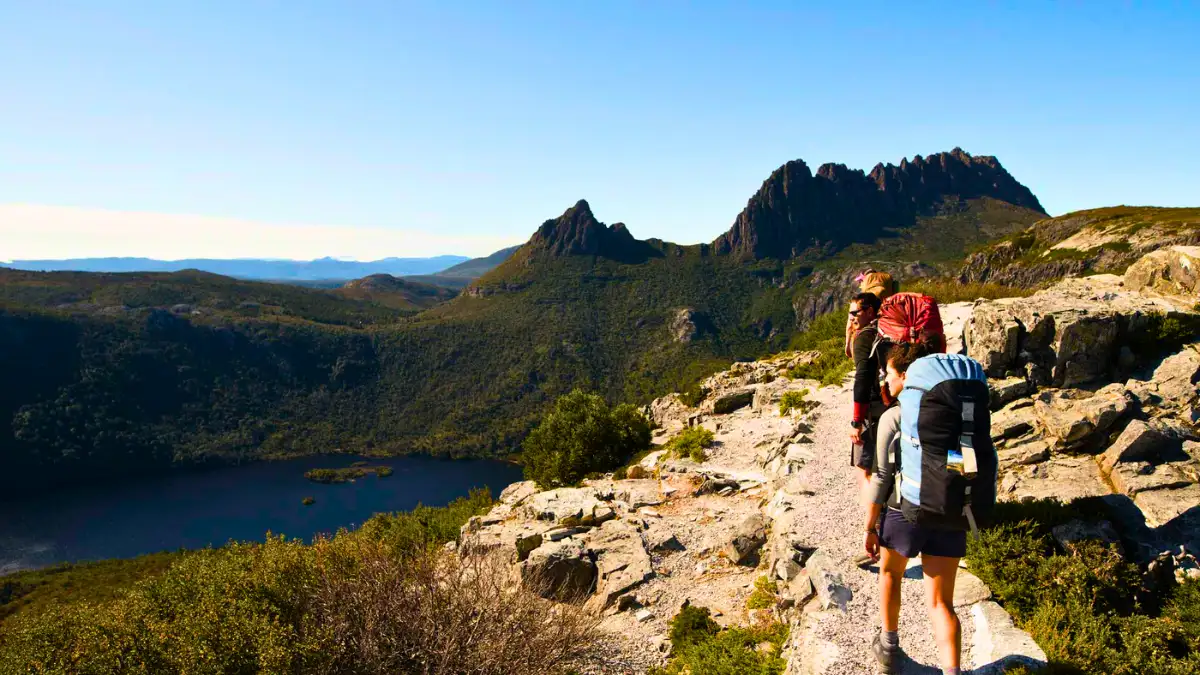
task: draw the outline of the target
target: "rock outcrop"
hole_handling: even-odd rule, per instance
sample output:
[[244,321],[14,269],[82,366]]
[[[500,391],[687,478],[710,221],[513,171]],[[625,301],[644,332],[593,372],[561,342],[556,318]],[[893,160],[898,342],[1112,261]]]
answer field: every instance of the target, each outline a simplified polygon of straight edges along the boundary
[[1012,298],[979,303],[965,329],[966,352],[980,362],[991,377],[1000,378],[1010,375],[1024,376],[1038,386],[1070,387],[1117,377],[1122,348],[1137,344],[1139,338],[1158,318],[1175,316],[1190,310],[1177,303],[1124,288],[1120,276],[1098,275],[1080,279],[1069,279],[1027,298]]
[[884,235],[887,228],[912,224],[918,216],[931,215],[947,201],[988,197],[1040,214],[1045,213],[1034,194],[1014,179],[994,157],[971,155],[957,148],[950,152],[900,161],[899,166],[878,164],[869,174],[838,164],[824,164],[814,174],[802,160],[791,161],[772,173],[736,220],[730,230],[712,243],[713,252],[748,258],[788,259],[808,250],[837,249],[852,242],[870,242]]
[[1123,206],[1077,212],[1037,222],[1026,231],[977,252],[968,257],[958,276],[961,282],[987,282],[1013,287],[1041,287],[1068,277],[1099,273],[1121,274],[1133,263],[1147,255],[1178,245],[1200,245],[1200,209],[1137,207]]

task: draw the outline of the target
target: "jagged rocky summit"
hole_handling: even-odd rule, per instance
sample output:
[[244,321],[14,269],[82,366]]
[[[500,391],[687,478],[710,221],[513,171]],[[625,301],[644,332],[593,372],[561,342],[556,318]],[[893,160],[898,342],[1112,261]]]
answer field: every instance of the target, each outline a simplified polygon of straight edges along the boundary
[[900,165],[876,165],[869,174],[838,164],[824,164],[814,174],[802,160],[789,162],[771,174],[735,221],[731,229],[711,244],[715,252],[742,257],[788,259],[810,249],[832,246],[838,248],[853,242],[868,242],[886,234],[887,228],[911,225],[918,216],[929,215],[950,196],[965,199],[987,197],[1045,214],[1033,192],[1014,179],[993,156],[973,156],[957,148],[950,152],[900,161]]

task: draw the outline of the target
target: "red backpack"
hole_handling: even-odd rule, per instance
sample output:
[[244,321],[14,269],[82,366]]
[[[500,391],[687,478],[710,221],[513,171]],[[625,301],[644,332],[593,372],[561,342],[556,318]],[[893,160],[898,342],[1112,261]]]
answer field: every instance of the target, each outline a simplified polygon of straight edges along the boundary
[[914,342],[920,339],[926,341],[935,352],[945,353],[946,345],[943,326],[937,302],[934,298],[920,293],[902,292],[890,296],[883,301],[879,312],[878,329],[881,339],[897,344]]

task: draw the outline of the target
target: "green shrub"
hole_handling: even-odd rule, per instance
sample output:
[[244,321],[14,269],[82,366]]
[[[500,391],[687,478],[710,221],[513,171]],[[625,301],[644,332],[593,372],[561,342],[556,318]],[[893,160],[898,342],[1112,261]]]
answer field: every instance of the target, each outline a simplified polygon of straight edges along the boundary
[[624,404],[611,408],[600,396],[576,390],[557,400],[554,408],[530,434],[523,444],[523,457],[526,477],[545,488],[576,484],[590,473],[611,471],[622,465],[632,456],[649,447],[651,434],[648,420],[632,405]]
[[747,601],[747,609],[770,609],[774,607],[778,599],[777,595],[778,591],[777,586],[768,576],[764,575],[757,578],[754,584],[754,590]]
[[1148,325],[1134,335],[1131,348],[1135,353],[1145,358],[1155,358],[1178,352],[1183,346],[1200,339],[1200,318],[1186,315],[1168,315],[1156,314],[1149,317]]
[[809,379],[816,380],[826,386],[839,385],[853,369],[853,362],[845,354],[845,314],[833,312],[821,316],[814,320],[806,331],[793,337],[790,348],[797,351],[817,351],[821,353],[812,363],[799,365],[788,373],[791,379]]
[[670,622],[670,639],[674,650],[678,651],[708,640],[720,631],[720,626],[712,619],[708,608],[689,605],[682,608]]
[[714,434],[709,430],[702,427],[692,427],[682,431],[667,444],[668,450],[677,457],[690,458],[698,463],[706,460],[707,456],[704,449],[712,446],[715,439]]
[[[780,655],[787,638],[787,628],[780,623],[765,629],[731,628],[722,630],[709,616],[709,609],[689,606],[682,609],[671,622],[672,658],[666,667],[650,669],[650,675],[682,675],[686,673],[712,675],[779,675],[787,665]],[[767,642],[771,648],[760,652],[759,645]]]
[[387,466],[380,466],[375,468],[375,472],[377,477],[388,477],[393,475],[394,471],[391,467]]
[[302,505],[308,506],[313,505],[315,501],[314,497],[310,496],[304,496],[301,501]]
[[1084,675],[1149,673],[1171,675],[1200,672],[1200,582],[1190,581],[1156,596],[1142,589],[1141,570],[1122,558],[1115,548],[1095,542],[1078,542],[1068,551],[1059,550],[1049,531],[1055,526],[1073,518],[1100,518],[1105,513],[1097,500],[1082,500],[1066,506],[1050,499],[1023,504],[1007,502],[998,505],[995,524],[967,543],[970,569],[987,583],[1021,628],[1029,631],[1051,660],[1050,673]]
[[779,406],[780,415],[787,415],[792,409],[796,409],[806,413],[816,403],[805,399],[809,393],[809,389],[804,389],[799,391],[789,391],[784,393],[781,398]]

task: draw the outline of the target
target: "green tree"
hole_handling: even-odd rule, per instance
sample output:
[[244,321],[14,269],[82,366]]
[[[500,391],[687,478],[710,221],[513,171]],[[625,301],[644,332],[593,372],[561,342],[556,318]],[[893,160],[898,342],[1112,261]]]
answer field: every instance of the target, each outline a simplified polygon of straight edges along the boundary
[[629,457],[649,447],[651,435],[649,422],[633,405],[623,404],[611,409],[601,396],[576,389],[557,400],[553,409],[530,434],[522,446],[526,477],[546,488],[575,484],[590,473],[612,470],[622,465]]

